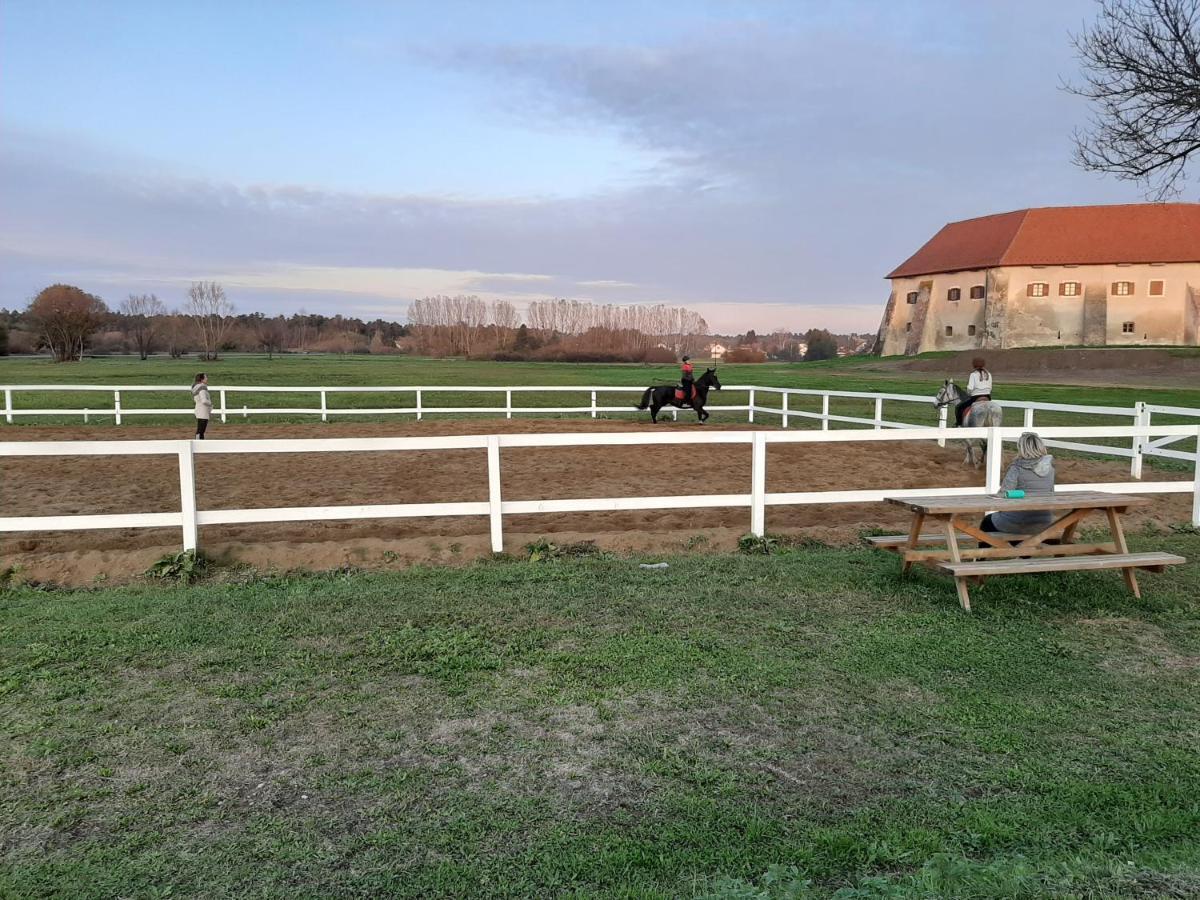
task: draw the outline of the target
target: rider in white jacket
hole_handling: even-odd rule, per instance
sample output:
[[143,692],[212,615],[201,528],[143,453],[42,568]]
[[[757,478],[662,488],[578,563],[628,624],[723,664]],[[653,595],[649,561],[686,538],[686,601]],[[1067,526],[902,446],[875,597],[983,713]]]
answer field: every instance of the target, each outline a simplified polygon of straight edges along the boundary
[[962,428],[963,420],[969,407],[977,400],[983,399],[990,400],[992,391],[992,377],[990,372],[986,369],[985,360],[981,358],[975,358],[972,362],[973,370],[969,378],[967,389],[967,396],[956,406],[956,425]]

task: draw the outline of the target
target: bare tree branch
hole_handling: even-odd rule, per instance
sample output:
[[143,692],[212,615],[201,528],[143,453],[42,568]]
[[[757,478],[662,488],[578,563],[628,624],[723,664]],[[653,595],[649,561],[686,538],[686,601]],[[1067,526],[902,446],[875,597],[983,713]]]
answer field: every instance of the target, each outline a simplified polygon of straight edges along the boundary
[[1067,90],[1090,101],[1093,109],[1089,126],[1075,133],[1075,162],[1086,170],[1114,174],[1121,179],[1139,182],[1154,200],[1181,194],[1191,156],[1200,151],[1200,0],[1098,0],[1099,12],[1095,24],[1072,39],[1082,66],[1081,82],[1064,85]]

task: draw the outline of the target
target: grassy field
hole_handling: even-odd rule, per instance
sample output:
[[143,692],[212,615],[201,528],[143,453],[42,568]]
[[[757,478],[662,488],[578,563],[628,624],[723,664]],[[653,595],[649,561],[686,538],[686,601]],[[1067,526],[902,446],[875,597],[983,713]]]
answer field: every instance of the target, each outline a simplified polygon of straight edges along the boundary
[[[999,579],[976,593],[976,614],[959,613],[949,581],[926,573],[902,580],[893,557],[870,551],[807,549],[769,557],[677,555],[665,571],[642,570],[630,559],[499,560],[467,567],[283,577],[228,573],[191,587],[154,585],[66,592],[19,587],[0,593],[0,895],[175,897],[481,896],[948,897],[1193,897],[1200,893],[1200,685],[1199,568],[1194,564],[1145,580],[1146,600],[1134,602],[1113,573]],[[1140,536],[1134,542],[1196,557],[1196,536]]]
[[[669,365],[526,363],[497,363],[461,360],[436,360],[394,356],[287,356],[276,358],[242,355],[203,364],[213,385],[316,386],[411,385],[612,385],[635,386],[675,382],[678,368]],[[863,369],[871,360],[849,358],[822,363],[718,366],[723,383],[784,387],[912,394],[932,398],[940,386],[941,378],[903,373],[885,375]],[[0,384],[190,384],[198,361],[109,357],[62,365],[39,359],[0,359]],[[1016,384],[1001,388],[997,398],[1129,407],[1139,400],[1160,404],[1200,408],[1200,386],[1162,389]],[[79,393],[18,394],[17,407],[112,409],[112,395]],[[414,396],[410,393],[329,396],[330,407],[412,406]],[[313,394],[230,395],[229,405],[311,407],[318,404]],[[186,407],[189,399],[181,390],[168,393],[126,393],[122,399],[123,408]],[[504,403],[495,396],[447,393],[433,395],[425,402],[446,406],[486,406]],[[588,397],[584,394],[520,395],[519,404],[530,406],[586,405]],[[871,416],[872,404],[863,401],[835,399],[833,411],[848,416]],[[632,406],[636,398],[628,393],[600,395],[599,405]],[[745,392],[725,391],[716,395],[716,404],[746,404]],[[935,417],[924,405],[919,409],[897,407],[913,421]],[[792,408],[819,412],[819,400],[793,400]],[[1073,424],[1071,416],[1044,416],[1045,424]],[[744,421],[744,413],[718,414],[717,421]],[[153,417],[128,417],[127,423],[156,424]],[[312,417],[276,416],[273,420],[312,421]],[[51,419],[17,419],[18,423],[51,424]],[[93,415],[91,421],[111,424],[111,416]],[[778,406],[777,397],[758,401]],[[78,415],[62,422],[80,423]]]

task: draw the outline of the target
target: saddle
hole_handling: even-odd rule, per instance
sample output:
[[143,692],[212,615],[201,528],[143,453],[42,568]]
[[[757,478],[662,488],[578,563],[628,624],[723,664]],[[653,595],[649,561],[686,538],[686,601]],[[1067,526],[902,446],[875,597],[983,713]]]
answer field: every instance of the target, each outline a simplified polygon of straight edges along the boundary
[[682,386],[676,386],[674,390],[674,397],[677,402],[688,403],[695,397],[695,388],[694,384],[691,388],[690,397]]

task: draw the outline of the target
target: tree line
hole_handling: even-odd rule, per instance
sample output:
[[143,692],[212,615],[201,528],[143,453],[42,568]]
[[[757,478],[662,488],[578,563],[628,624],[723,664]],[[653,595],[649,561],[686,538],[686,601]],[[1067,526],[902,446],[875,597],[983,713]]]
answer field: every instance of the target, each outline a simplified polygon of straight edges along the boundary
[[132,294],[112,309],[104,300],[73,285],[55,283],[39,292],[24,310],[0,310],[0,353],[49,352],[57,362],[78,360],[86,353],[136,353],[144,359],[157,352],[179,357],[190,353],[209,360],[231,351],[379,353],[405,352],[434,356],[461,356],[498,359],[546,359],[592,361],[672,361],[678,354],[703,352],[708,325],[701,316],[684,308],[664,306],[618,307],[557,298],[531,302],[524,321],[514,305],[504,300],[487,301],[475,296],[432,296],[413,301],[407,323],[304,313],[270,316],[259,313],[239,314],[220,282],[202,281],[191,284],[180,306],[171,308],[155,294]]
[[561,298],[531,301],[523,319],[511,302],[500,300],[487,302],[475,296],[438,296],[413,301],[408,312],[410,333],[402,345],[421,355],[483,357],[501,360],[533,359],[571,361],[629,361],[668,362],[683,354],[697,354],[705,350],[709,328],[703,317],[683,307],[606,305]]
[[171,310],[156,294],[131,294],[113,310],[104,300],[73,285],[55,284],[40,291],[24,310],[0,309],[0,354],[49,352],[57,362],[79,360],[86,351],[97,353],[137,353],[143,360],[157,352],[176,358],[192,353],[203,359],[215,359],[223,352],[265,351],[270,355],[288,350],[322,352],[391,352],[409,330],[405,325],[381,319],[369,321],[351,317],[310,314],[303,311],[289,316],[267,316],[260,312],[239,314],[220,283],[202,281],[191,284],[181,306]]

